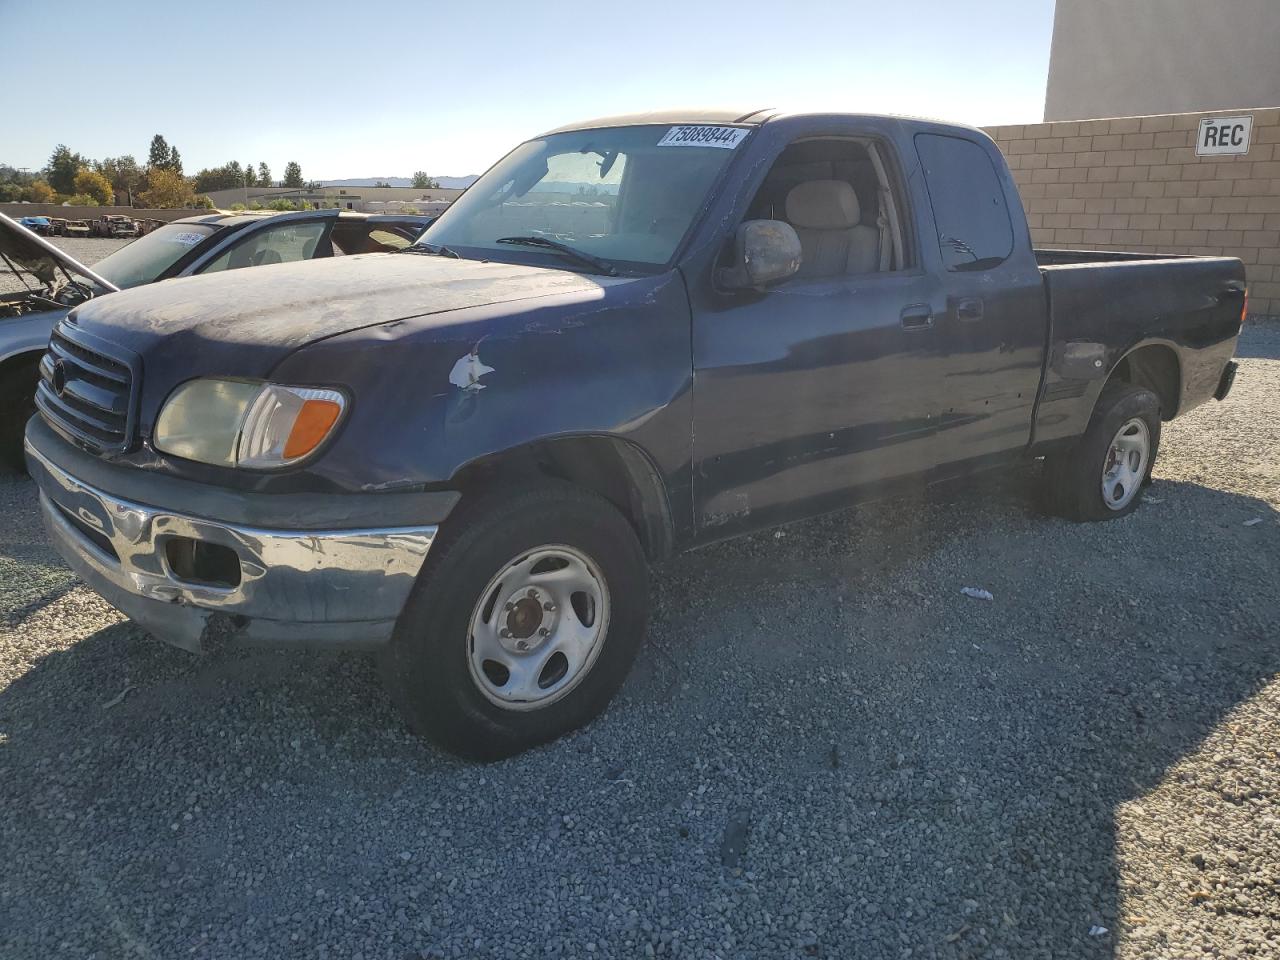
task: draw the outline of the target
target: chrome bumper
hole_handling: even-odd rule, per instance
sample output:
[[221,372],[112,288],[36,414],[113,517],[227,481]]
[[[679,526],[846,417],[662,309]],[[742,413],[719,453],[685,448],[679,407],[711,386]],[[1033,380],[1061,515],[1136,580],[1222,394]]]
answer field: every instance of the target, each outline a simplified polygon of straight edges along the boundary
[[[373,647],[388,640],[438,529],[435,525],[376,529],[289,531],[232,524],[127,501],[76,479],[26,443],[28,466],[40,489],[43,519],[55,546],[74,571],[117,608],[164,641],[197,651],[231,638],[267,643],[298,643]],[[172,563],[172,542],[181,550],[199,544],[229,549],[239,571],[216,582],[181,576]]]

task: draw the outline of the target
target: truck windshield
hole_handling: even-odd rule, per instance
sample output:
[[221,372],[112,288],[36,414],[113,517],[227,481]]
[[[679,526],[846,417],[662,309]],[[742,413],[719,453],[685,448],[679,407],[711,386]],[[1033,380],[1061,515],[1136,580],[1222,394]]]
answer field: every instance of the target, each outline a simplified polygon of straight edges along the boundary
[[419,239],[426,248],[444,248],[471,258],[535,257],[591,271],[591,263],[548,245],[514,242],[524,238],[541,238],[626,269],[653,268],[668,264],[701,208],[717,178],[747,134],[745,127],[645,125],[559,133],[523,143],[469,188]]
[[193,248],[215,232],[217,227],[207,224],[167,224],[130,243],[98,262],[92,269],[122,289],[152,282]]

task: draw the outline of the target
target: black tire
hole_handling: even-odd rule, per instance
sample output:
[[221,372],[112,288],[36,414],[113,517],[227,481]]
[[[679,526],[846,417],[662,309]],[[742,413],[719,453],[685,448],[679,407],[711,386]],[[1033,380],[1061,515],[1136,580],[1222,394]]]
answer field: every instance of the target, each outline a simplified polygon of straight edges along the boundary
[[[1141,489],[1150,482],[1151,470],[1158,453],[1161,428],[1161,410],[1159,397],[1149,389],[1124,382],[1108,384],[1099,397],[1087,430],[1075,445],[1063,452],[1047,457],[1044,464],[1043,485],[1044,504],[1048,512],[1079,522],[1113,520],[1127,515],[1135,510],[1141,500]],[[1136,418],[1145,423],[1149,439],[1149,451],[1138,489],[1121,508],[1109,506],[1102,494],[1102,478],[1113,440],[1122,426]]]
[[[471,760],[495,761],[558,737],[587,723],[602,711],[624,681],[644,635],[648,605],[648,568],[637,536],[625,518],[604,498],[568,484],[548,480],[519,490],[496,490],[462,502],[441,530],[396,627],[392,642],[379,658],[385,684],[412,729],[452,753]],[[610,596],[608,620],[594,661],[567,693],[542,708],[516,710],[495,705],[479,688],[471,670],[471,620],[483,593],[500,570],[522,554],[548,544],[565,545],[591,558]]]
[[0,464],[17,471],[26,472],[26,467],[23,446],[23,439],[26,423],[36,411],[34,396],[38,378],[38,358],[4,367],[0,372]]

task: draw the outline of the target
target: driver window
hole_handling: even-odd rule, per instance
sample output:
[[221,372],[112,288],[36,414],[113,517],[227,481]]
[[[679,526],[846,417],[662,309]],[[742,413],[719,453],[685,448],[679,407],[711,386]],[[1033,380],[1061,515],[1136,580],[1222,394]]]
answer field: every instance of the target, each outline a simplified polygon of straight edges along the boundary
[[326,221],[290,222],[259,230],[234,244],[199,272],[205,273],[278,263],[291,262],[312,258],[327,227]]
[[820,138],[795,141],[779,155],[749,206],[746,219],[775,219],[790,223],[801,241],[802,257],[797,279],[821,279],[901,270],[904,263],[902,238],[898,221],[902,205],[886,177],[882,153],[875,155],[869,141],[845,138]]

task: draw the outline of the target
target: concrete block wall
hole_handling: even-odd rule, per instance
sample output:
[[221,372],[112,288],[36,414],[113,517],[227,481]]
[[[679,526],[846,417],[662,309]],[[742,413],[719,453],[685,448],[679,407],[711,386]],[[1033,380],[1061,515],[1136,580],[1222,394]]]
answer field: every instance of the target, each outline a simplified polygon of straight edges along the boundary
[[[1251,316],[1280,316],[1280,107],[1029,124],[986,128],[1007,158],[1025,204],[1034,244],[1044,247],[1236,256],[1246,264]],[[1250,114],[1254,117],[1250,150],[1243,156],[1197,157],[1194,150],[1195,133],[1202,117]]]

